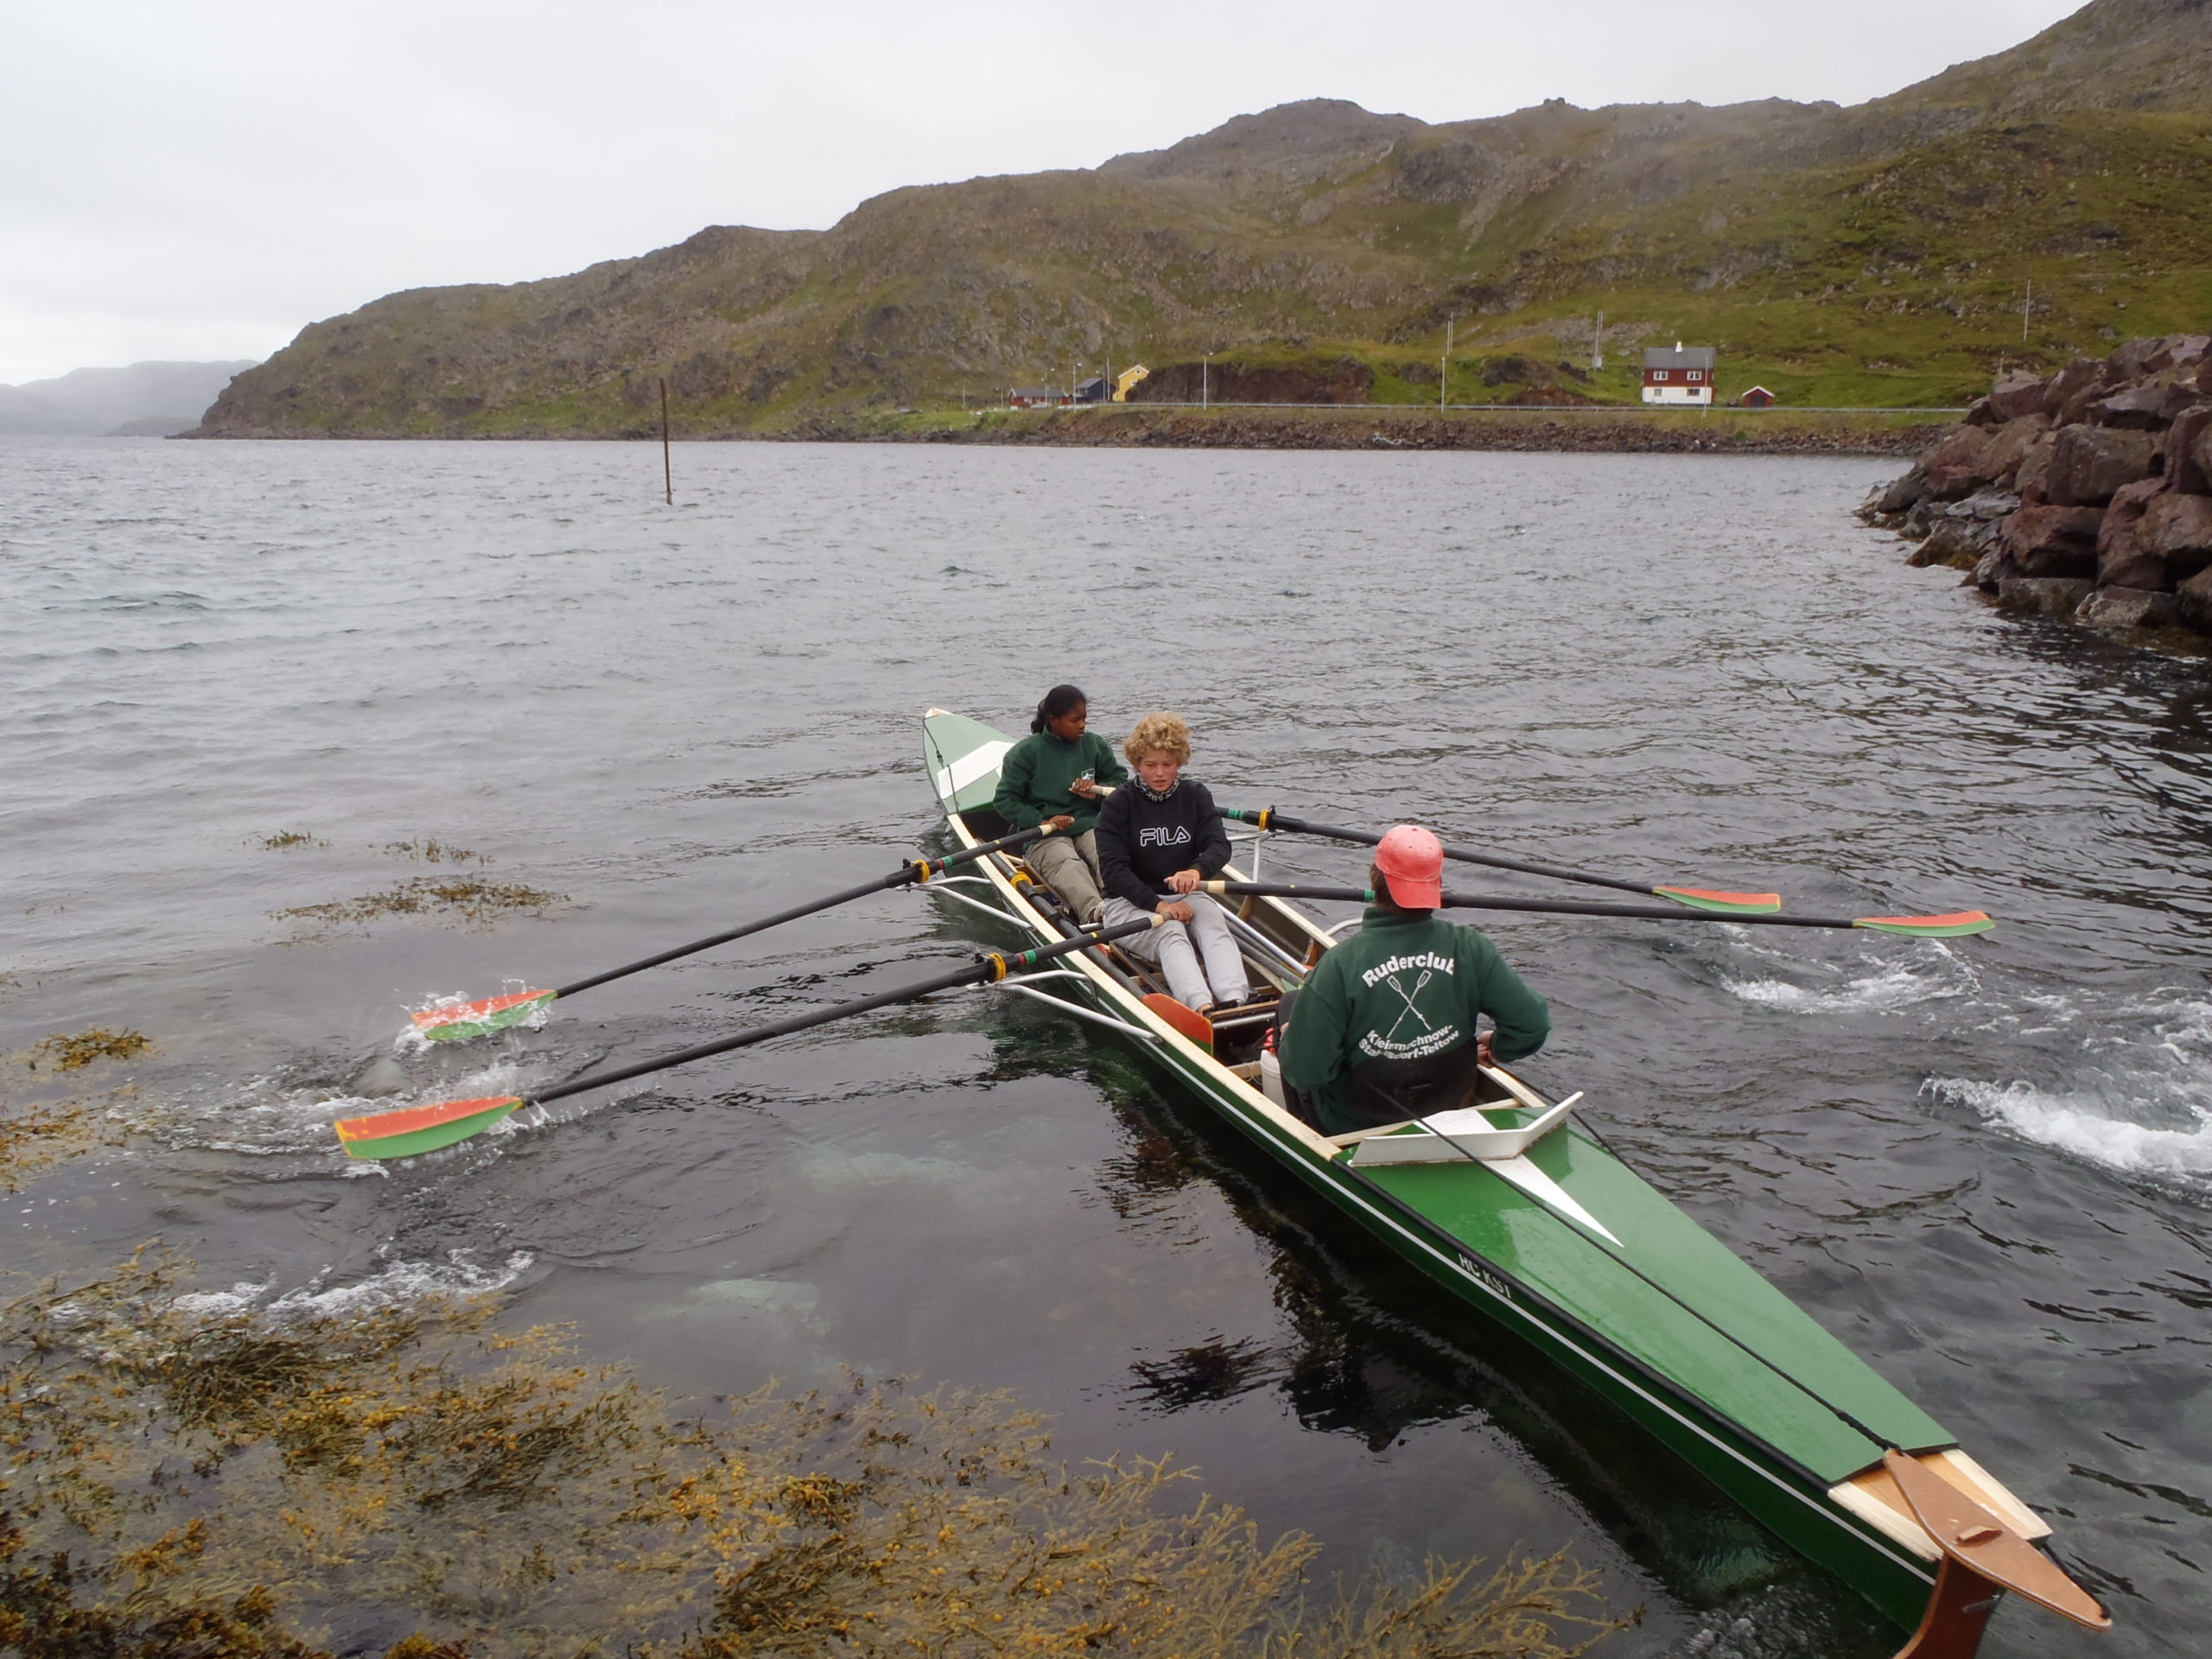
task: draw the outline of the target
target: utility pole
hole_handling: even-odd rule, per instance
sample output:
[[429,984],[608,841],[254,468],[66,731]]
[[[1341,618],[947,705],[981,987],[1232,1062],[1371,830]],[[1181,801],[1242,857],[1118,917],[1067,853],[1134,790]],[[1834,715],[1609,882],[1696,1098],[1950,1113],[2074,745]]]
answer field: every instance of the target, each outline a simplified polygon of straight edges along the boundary
[[1603,340],[1605,313],[1601,309],[1598,312],[1594,328],[1591,365],[1593,372],[1602,371],[1604,365],[1602,345]]
[[665,499],[667,505],[672,506],[672,464],[670,449],[670,421],[667,383],[664,376],[659,378],[664,446],[664,482]]
[[1202,353],[1202,410],[1210,407],[1210,361],[1211,352]]
[[2028,342],[2030,315],[2032,304],[2032,279],[2031,275],[2027,281],[2026,293],[2023,308],[2023,329],[2022,337],[2024,345]]
[[1454,320],[1447,320],[1447,334],[1446,348],[1440,362],[1440,414],[1446,409],[1446,390],[1448,380],[1448,365],[1453,335]]

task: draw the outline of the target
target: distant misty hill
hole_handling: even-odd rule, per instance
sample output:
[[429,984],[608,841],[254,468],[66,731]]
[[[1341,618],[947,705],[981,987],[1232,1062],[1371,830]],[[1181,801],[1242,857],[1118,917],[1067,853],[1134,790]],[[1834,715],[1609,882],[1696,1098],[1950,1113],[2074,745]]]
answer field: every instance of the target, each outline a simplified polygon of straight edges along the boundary
[[30,435],[103,434],[121,431],[123,435],[159,435],[190,429],[236,375],[256,365],[252,359],[213,362],[148,361],[121,367],[82,368],[54,378],[0,387],[0,434]]

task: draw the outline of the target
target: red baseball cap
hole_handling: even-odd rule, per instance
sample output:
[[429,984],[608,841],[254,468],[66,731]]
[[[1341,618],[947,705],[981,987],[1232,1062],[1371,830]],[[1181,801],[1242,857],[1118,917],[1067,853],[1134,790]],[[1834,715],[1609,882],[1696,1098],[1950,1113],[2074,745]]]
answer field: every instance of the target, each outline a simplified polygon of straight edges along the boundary
[[1430,831],[1413,824],[1399,824],[1385,835],[1378,845],[1374,861],[1386,880],[1389,896],[1399,907],[1409,909],[1434,909],[1441,906],[1444,849],[1440,840]]

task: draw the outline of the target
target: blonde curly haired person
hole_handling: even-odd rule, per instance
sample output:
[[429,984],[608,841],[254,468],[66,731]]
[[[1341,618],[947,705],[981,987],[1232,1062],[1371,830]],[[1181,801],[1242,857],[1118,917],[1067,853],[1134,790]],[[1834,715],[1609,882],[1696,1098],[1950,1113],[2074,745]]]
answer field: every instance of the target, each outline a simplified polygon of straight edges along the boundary
[[1181,775],[1192,755],[1191,730],[1179,715],[1156,711],[1139,721],[1122,747],[1135,778],[1104,803],[1096,823],[1096,838],[1105,896],[1101,920],[1109,927],[1159,914],[1168,919],[1160,928],[1122,942],[1124,950],[1161,969],[1173,998],[1198,1012],[1244,1003],[1251,995],[1249,978],[1225,913],[1212,899],[1194,891],[1202,881],[1217,878],[1229,861],[1230,848],[1221,811],[1204,784]]

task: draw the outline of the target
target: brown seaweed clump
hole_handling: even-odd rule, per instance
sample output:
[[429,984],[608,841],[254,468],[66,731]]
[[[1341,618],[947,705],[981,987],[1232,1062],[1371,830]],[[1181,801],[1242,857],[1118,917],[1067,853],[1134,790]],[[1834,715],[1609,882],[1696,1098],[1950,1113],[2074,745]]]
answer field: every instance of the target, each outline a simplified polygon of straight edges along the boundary
[[180,1294],[181,1267],[144,1254],[95,1283],[45,1287],[0,1310],[0,1642],[35,1659],[94,1653],[139,1659],[317,1659],[342,1613],[349,1650],[385,1647],[390,1659],[721,1658],[912,1654],[1343,1656],[1347,1659],[1568,1659],[1615,1629],[1594,1576],[1560,1554],[1479,1568],[1432,1561],[1421,1582],[1309,1598],[1303,1574],[1319,1547],[1302,1533],[1265,1542],[1243,1512],[1200,1492],[1169,1460],[1113,1460],[1074,1470],[1051,1459],[1044,1424],[1003,1394],[865,1384],[792,1398],[766,1390],[687,1417],[622,1368],[576,1364],[556,1331],[498,1334],[488,1302],[282,1319],[222,1300]]
[[340,924],[366,924],[389,916],[433,913],[457,914],[477,925],[489,925],[503,914],[524,910],[543,915],[563,896],[516,883],[487,881],[476,877],[414,877],[384,891],[352,899],[288,908],[275,913],[279,919],[299,919]]
[[266,850],[287,850],[302,846],[311,845],[327,848],[327,841],[318,841],[311,833],[297,831],[281,831],[262,837],[260,844]]
[[27,1103],[0,1099],[0,1192],[20,1192],[24,1182],[47,1168],[117,1138],[116,1106],[135,1096],[135,1089],[116,1090],[105,1102],[73,1098]]
[[443,843],[433,838],[425,838],[420,841],[406,841],[387,843],[383,849],[386,854],[433,863],[442,862],[459,863],[472,861],[485,861],[484,855],[475,851]]
[[82,1069],[102,1058],[130,1059],[154,1050],[151,1041],[135,1029],[118,1033],[97,1027],[79,1033],[51,1035],[33,1046],[24,1062],[33,1070],[39,1069],[42,1060],[60,1072]]

